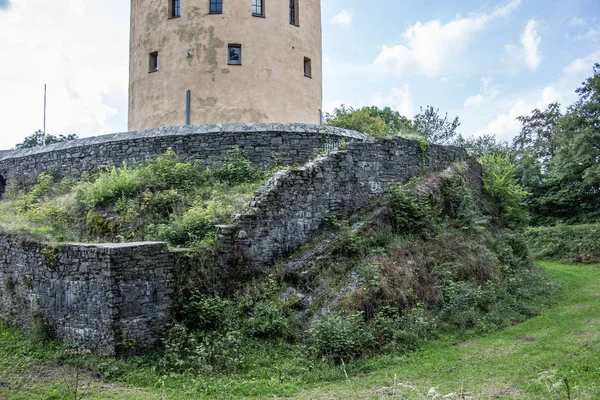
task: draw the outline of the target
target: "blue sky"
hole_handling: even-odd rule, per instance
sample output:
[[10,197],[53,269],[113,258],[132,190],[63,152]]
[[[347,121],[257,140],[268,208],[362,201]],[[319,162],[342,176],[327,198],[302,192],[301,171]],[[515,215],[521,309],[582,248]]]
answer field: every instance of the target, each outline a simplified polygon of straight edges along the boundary
[[[555,101],[568,105],[576,99],[574,91],[592,72],[592,65],[600,60],[600,0],[590,0],[419,1],[382,0],[323,0],[324,82],[324,109],[330,111],[340,104],[389,106],[410,117],[422,106],[433,105],[463,121],[460,130],[465,136],[491,134],[510,140],[520,129],[516,117]],[[127,130],[127,106],[129,2],[124,0],[67,0],[60,2],[44,0],[0,0],[0,148],[10,148],[42,126],[42,96],[44,82],[49,86],[48,132],[54,134],[75,132],[82,137]]]

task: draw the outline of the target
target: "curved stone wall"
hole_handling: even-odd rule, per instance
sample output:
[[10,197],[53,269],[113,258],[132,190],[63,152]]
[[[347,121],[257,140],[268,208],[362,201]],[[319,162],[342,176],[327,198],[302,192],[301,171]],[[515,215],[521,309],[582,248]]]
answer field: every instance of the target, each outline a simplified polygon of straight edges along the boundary
[[256,164],[266,167],[278,165],[302,165],[314,157],[315,149],[321,149],[328,152],[336,149],[343,142],[360,141],[365,140],[366,136],[357,132],[326,126],[302,124],[216,124],[169,127],[152,129],[143,131],[105,135],[29,149],[9,151],[0,154],[0,176],[5,178],[9,186],[18,180],[27,183],[34,182],[41,173],[46,172],[62,176],[67,175],[77,175],[90,170],[155,158],[165,153],[168,148],[172,148],[183,160],[198,161],[206,165],[222,160],[232,148],[237,147],[246,153],[249,159]]

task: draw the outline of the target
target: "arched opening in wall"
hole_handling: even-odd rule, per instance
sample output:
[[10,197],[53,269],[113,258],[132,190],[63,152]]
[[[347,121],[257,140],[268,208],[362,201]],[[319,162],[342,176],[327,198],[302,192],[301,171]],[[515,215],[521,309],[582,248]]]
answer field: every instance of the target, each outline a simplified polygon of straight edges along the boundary
[[6,180],[1,174],[0,177],[0,198],[1,200],[5,192],[6,188]]

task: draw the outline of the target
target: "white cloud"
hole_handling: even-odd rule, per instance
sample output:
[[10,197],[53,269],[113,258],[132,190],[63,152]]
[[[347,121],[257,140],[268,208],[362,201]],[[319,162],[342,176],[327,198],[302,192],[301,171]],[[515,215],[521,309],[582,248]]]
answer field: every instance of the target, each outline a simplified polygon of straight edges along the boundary
[[495,18],[505,17],[520,6],[521,0],[514,0],[505,6],[497,8],[489,14],[474,14],[468,17],[458,17],[454,20],[446,24],[442,24],[439,20],[434,20],[424,23],[419,22],[407,28],[402,36],[407,41],[407,45],[396,45],[390,46],[384,45],[380,53],[374,61],[375,65],[392,67],[396,71],[400,73],[415,72],[421,72],[431,77],[437,75],[441,72],[448,61],[456,57],[459,52],[465,48],[475,33],[484,29],[487,23]]
[[573,26],[582,26],[586,25],[586,21],[585,20],[581,18],[573,17],[570,22],[570,25]]
[[511,140],[520,132],[522,124],[516,120],[517,117],[530,114],[534,108],[545,109],[551,103],[558,102],[565,106],[575,101],[577,97],[575,93],[575,89],[580,86],[581,82],[587,77],[591,76],[593,64],[600,58],[600,50],[586,57],[578,58],[563,68],[562,73],[559,79],[543,88],[541,92],[525,95],[514,101],[509,107],[507,112],[498,115],[488,122],[485,128],[477,130],[474,135],[478,136],[484,134],[494,134],[498,139]]
[[493,80],[490,76],[481,78],[482,84],[481,93],[470,97],[465,100],[464,106],[468,108],[475,107],[479,107],[483,105],[493,99],[497,97],[500,92],[499,86],[493,84]]
[[0,109],[2,113],[0,124],[0,148],[9,148],[43,126],[42,98],[44,84],[48,83],[48,110],[47,131],[52,134],[75,133],[82,137],[126,129],[128,77],[128,40],[129,6],[120,0],[106,0],[102,2],[90,2],[86,0],[70,0],[66,2],[49,2],[45,0],[31,0],[24,2],[12,2],[12,9],[7,13],[0,13],[0,37],[12,39],[0,42]]
[[595,39],[600,37],[600,30],[599,30],[592,28],[585,34],[577,36],[577,39]]
[[382,108],[389,106],[390,108],[394,109],[407,118],[412,118],[415,113],[415,104],[411,93],[407,84],[400,88],[392,88],[391,92],[386,95],[380,92],[374,94],[371,100],[372,104]]
[[506,61],[515,70],[522,65],[526,66],[530,71],[535,71],[542,62],[542,56],[539,48],[541,41],[541,37],[537,32],[538,22],[532,19],[528,23],[521,37],[520,46],[510,45],[506,45],[504,49]]
[[352,24],[353,18],[353,13],[345,9],[343,9],[337,14],[333,17],[331,18],[330,22],[337,25],[348,26]]

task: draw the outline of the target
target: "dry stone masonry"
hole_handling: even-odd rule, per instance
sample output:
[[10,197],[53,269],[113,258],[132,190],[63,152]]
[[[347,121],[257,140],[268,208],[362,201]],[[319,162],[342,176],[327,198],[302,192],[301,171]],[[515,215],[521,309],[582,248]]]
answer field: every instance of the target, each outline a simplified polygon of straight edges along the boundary
[[90,349],[100,355],[115,355],[126,348],[133,350],[147,350],[157,345],[164,327],[171,319],[172,297],[174,290],[174,257],[163,243],[140,243],[93,245],[78,244],[52,245],[15,235],[2,233],[0,237],[0,320],[28,327],[37,326],[47,326],[61,341],[70,346]]
[[[280,165],[304,165],[278,172],[253,198],[249,214],[237,215],[235,225],[217,227],[219,248],[225,269],[230,260],[248,259],[253,267],[264,267],[289,254],[318,234],[326,218],[339,213],[356,211],[381,194],[389,183],[402,182],[425,173],[443,170],[455,161],[466,160],[470,162],[475,187],[481,187],[480,170],[463,149],[445,146],[428,146],[418,142],[399,138],[372,140],[359,133],[324,126],[291,124],[232,124],[174,127],[97,137],[28,150],[0,152],[0,194],[15,181],[33,182],[43,172],[61,175],[78,174],[94,169],[158,157],[170,147],[184,160],[198,161],[207,165],[222,159],[237,145],[252,161],[263,166]],[[97,245],[75,244],[53,245],[15,235],[0,232],[0,319],[24,325],[42,321],[54,330],[58,338],[69,345],[88,348],[99,354],[117,354],[128,348],[147,350],[157,344],[178,302],[175,289],[181,258],[169,251],[165,243],[141,243]],[[327,155],[313,161],[316,150]]]
[[0,174],[10,186],[15,181],[32,182],[43,172],[59,175],[78,175],[86,171],[155,158],[165,153],[168,148],[172,148],[179,157],[186,161],[191,160],[207,165],[222,160],[235,146],[246,153],[251,161],[264,167],[277,166],[303,165],[313,157],[316,149],[327,152],[336,149],[342,143],[365,139],[365,135],[359,133],[338,128],[304,124],[276,124],[231,124],[197,125],[159,128],[142,131],[107,135],[77,140],[29,149],[17,150],[0,153]]
[[257,266],[268,265],[278,258],[286,256],[310,240],[318,233],[327,217],[343,212],[353,212],[365,206],[368,201],[382,194],[389,183],[403,182],[425,173],[444,170],[453,162],[468,159],[466,151],[462,148],[446,146],[425,146],[420,142],[397,137],[392,139],[371,140],[349,144],[346,149],[335,152],[299,168],[280,172],[273,177],[251,202],[251,213],[238,216],[236,226],[220,226],[218,230],[222,247],[221,253],[225,255],[243,252]]

